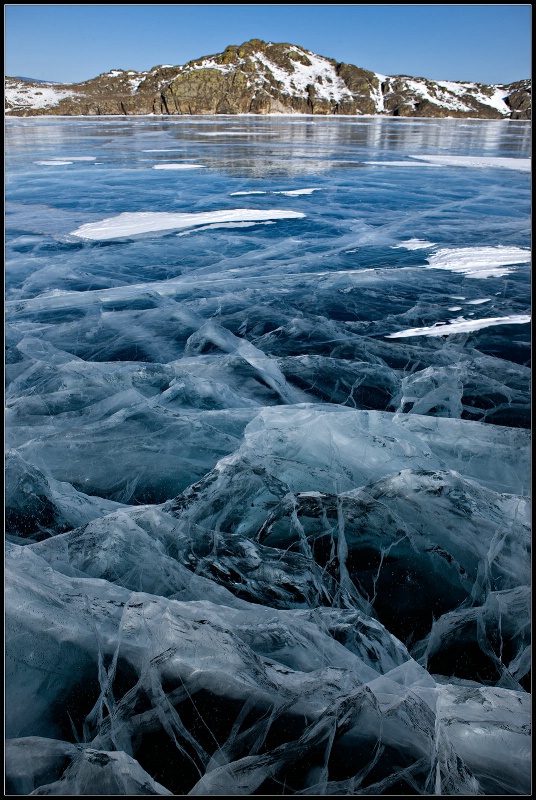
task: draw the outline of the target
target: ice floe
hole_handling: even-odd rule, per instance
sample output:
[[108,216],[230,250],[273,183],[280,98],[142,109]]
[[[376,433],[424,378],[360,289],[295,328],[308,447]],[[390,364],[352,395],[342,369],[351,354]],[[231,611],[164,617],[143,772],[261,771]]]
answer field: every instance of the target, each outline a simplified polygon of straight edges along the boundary
[[167,164],[158,164],[153,166],[153,169],[160,170],[188,170],[195,169],[204,168],[205,165],[199,164],[175,163],[169,163]]
[[386,338],[402,338],[416,336],[448,336],[455,333],[468,332],[475,331],[492,326],[511,324],[525,324],[530,323],[531,319],[530,315],[521,314],[502,317],[496,317],[471,320],[466,320],[462,317],[457,318],[446,323],[439,322],[432,326],[409,329],[388,334]]
[[447,155],[411,155],[410,158],[436,166],[454,166],[486,168],[491,168],[495,167],[513,170],[526,171],[531,171],[531,158],[516,158],[500,156],[469,156]]
[[441,248],[427,257],[430,268],[448,270],[464,274],[470,278],[477,278],[498,277],[512,272],[516,265],[530,263],[530,251],[524,248],[503,246],[482,247]]
[[180,237],[207,230],[226,229],[248,228],[260,225],[268,225],[275,224],[275,222],[271,220],[267,221],[253,221],[247,222],[243,221],[233,222],[226,222],[207,225],[203,226],[177,234]]
[[415,250],[431,248],[435,247],[435,244],[426,240],[416,239],[418,238],[414,238],[404,241],[397,245],[394,245],[395,248],[402,248],[410,250]]
[[259,195],[263,194],[293,196],[301,196],[310,195],[317,191],[322,191],[318,186],[314,188],[307,188],[292,190],[264,190],[240,191],[231,193],[230,196],[251,195]]
[[152,233],[189,228],[212,223],[227,222],[258,221],[284,219],[300,219],[306,216],[301,212],[272,209],[267,211],[250,209],[232,209],[220,211],[189,213],[159,212],[126,212],[99,222],[85,224],[71,233],[80,238],[101,241],[118,238],[128,237],[144,233]]

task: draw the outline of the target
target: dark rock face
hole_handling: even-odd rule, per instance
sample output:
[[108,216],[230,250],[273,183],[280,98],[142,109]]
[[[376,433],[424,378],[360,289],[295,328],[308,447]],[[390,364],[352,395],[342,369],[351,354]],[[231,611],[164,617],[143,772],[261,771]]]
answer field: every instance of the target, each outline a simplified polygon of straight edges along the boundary
[[513,90],[505,100],[506,104],[512,109],[511,119],[531,119],[531,85],[530,81],[526,80],[514,83],[509,88]]
[[506,118],[528,120],[531,115],[531,84],[527,79],[508,85],[488,85],[442,81],[438,82],[405,76],[383,76],[362,68],[320,56],[288,43],[267,43],[256,38],[239,45],[230,45],[221,53],[193,60],[182,66],[158,66],[147,72],[114,70],[82,83],[68,85],[14,78],[6,78],[6,110],[11,116],[46,115],[98,115],[189,114],[193,115],[289,113],[363,115],[383,115],[413,117],[475,117],[487,119]]

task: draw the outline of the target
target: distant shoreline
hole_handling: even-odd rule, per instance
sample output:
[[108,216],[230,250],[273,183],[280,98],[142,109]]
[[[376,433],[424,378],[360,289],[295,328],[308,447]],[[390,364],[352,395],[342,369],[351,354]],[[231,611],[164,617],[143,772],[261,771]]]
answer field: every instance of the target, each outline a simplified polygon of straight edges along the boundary
[[366,119],[373,119],[392,120],[396,122],[423,123],[452,120],[463,122],[470,121],[492,123],[532,123],[531,119],[513,119],[509,117],[497,118],[467,117],[453,117],[449,116],[439,117],[408,117],[379,114],[346,115],[342,114],[306,114],[301,112],[289,113],[282,113],[276,112],[263,114],[259,113],[227,114],[114,114],[95,115],[93,114],[69,115],[39,114],[34,115],[24,114],[15,114],[6,109],[5,114],[5,120],[14,119],[107,119],[114,118],[119,119],[156,118],[167,119],[190,118],[194,119],[201,118],[219,119],[254,118],[294,118],[298,117],[314,119],[353,119],[357,120]]

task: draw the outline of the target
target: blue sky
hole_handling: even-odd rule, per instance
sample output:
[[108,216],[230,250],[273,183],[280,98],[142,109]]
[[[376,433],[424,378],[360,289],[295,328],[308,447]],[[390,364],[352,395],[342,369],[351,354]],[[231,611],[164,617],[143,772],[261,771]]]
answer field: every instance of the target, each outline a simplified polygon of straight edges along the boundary
[[531,75],[531,4],[434,5],[288,4],[277,5],[189,4],[124,5],[104,4],[55,5],[5,4],[5,68],[6,74],[65,82],[82,81],[114,68],[145,70],[160,64],[183,64],[191,59],[221,51],[229,44],[239,44],[251,38],[296,44],[320,54],[386,74],[403,74],[434,79],[460,80],[505,84]]

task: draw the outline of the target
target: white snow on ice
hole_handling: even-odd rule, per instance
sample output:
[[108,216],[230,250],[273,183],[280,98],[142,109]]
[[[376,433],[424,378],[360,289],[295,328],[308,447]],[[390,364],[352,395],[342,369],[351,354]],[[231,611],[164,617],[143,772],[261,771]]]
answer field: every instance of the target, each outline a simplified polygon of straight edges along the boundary
[[73,163],[72,161],[66,161],[68,160],[63,161],[59,160],[52,160],[48,161],[44,160],[45,161],[36,161],[33,163],[37,165],[52,166],[60,166],[69,165]]
[[520,324],[529,323],[531,319],[530,315],[517,314],[504,317],[499,317],[470,320],[465,320],[462,316],[447,323],[437,323],[433,326],[403,330],[386,336],[386,338],[404,338],[414,336],[444,336],[462,332],[469,332],[479,330],[488,327],[507,324]]
[[316,191],[320,191],[320,188],[305,188],[303,189],[292,190],[284,191],[275,191],[270,193],[275,194],[279,194],[289,196],[293,196],[310,195]]
[[262,131],[222,131],[206,132],[198,132],[197,135],[209,137],[219,137],[242,136],[240,137],[249,136],[279,136],[278,132]]
[[221,229],[230,229],[251,227],[261,225],[271,225],[276,223],[271,220],[267,221],[251,221],[247,222],[245,221],[221,223],[212,224],[194,228],[177,234],[180,237],[206,230]]
[[305,214],[293,211],[272,209],[268,210],[238,209],[230,209],[219,211],[188,213],[162,212],[127,212],[93,223],[88,223],[73,231],[72,235],[85,239],[101,241],[132,236],[144,233],[153,233],[190,228],[212,223],[273,220],[278,219],[303,218]]
[[174,164],[170,163],[168,164],[158,164],[153,166],[152,168],[158,170],[188,170],[193,169],[204,168],[204,165],[198,164],[194,164],[178,163]]
[[409,155],[410,158],[426,162],[432,165],[439,166],[491,167],[496,167],[524,171],[530,171],[531,167],[531,158],[516,158],[489,156],[467,156],[445,155]]
[[361,162],[370,165],[392,167],[412,167],[416,166],[427,167],[445,167],[452,166],[456,167],[497,168],[525,171],[531,171],[531,158],[517,158],[486,156],[428,155],[408,155],[413,161],[392,160],[388,161],[367,161]]
[[231,193],[230,196],[249,195],[255,195],[268,194],[277,195],[294,196],[311,195],[313,192],[322,190],[319,188],[304,188],[304,189],[273,191],[242,191]]
[[440,167],[444,166],[443,164],[427,163],[420,163],[408,161],[401,161],[394,160],[390,161],[365,161],[361,163],[371,165],[389,167],[395,166],[398,167]]
[[464,274],[470,278],[500,277],[513,271],[513,265],[517,265],[530,262],[530,251],[525,248],[501,246],[489,247],[442,248],[427,257],[429,268],[448,270]]
[[435,246],[435,244],[426,240],[416,239],[418,238],[413,238],[408,240],[404,241],[397,245],[393,245],[393,249],[398,248],[402,248],[410,250],[414,250],[430,248]]

